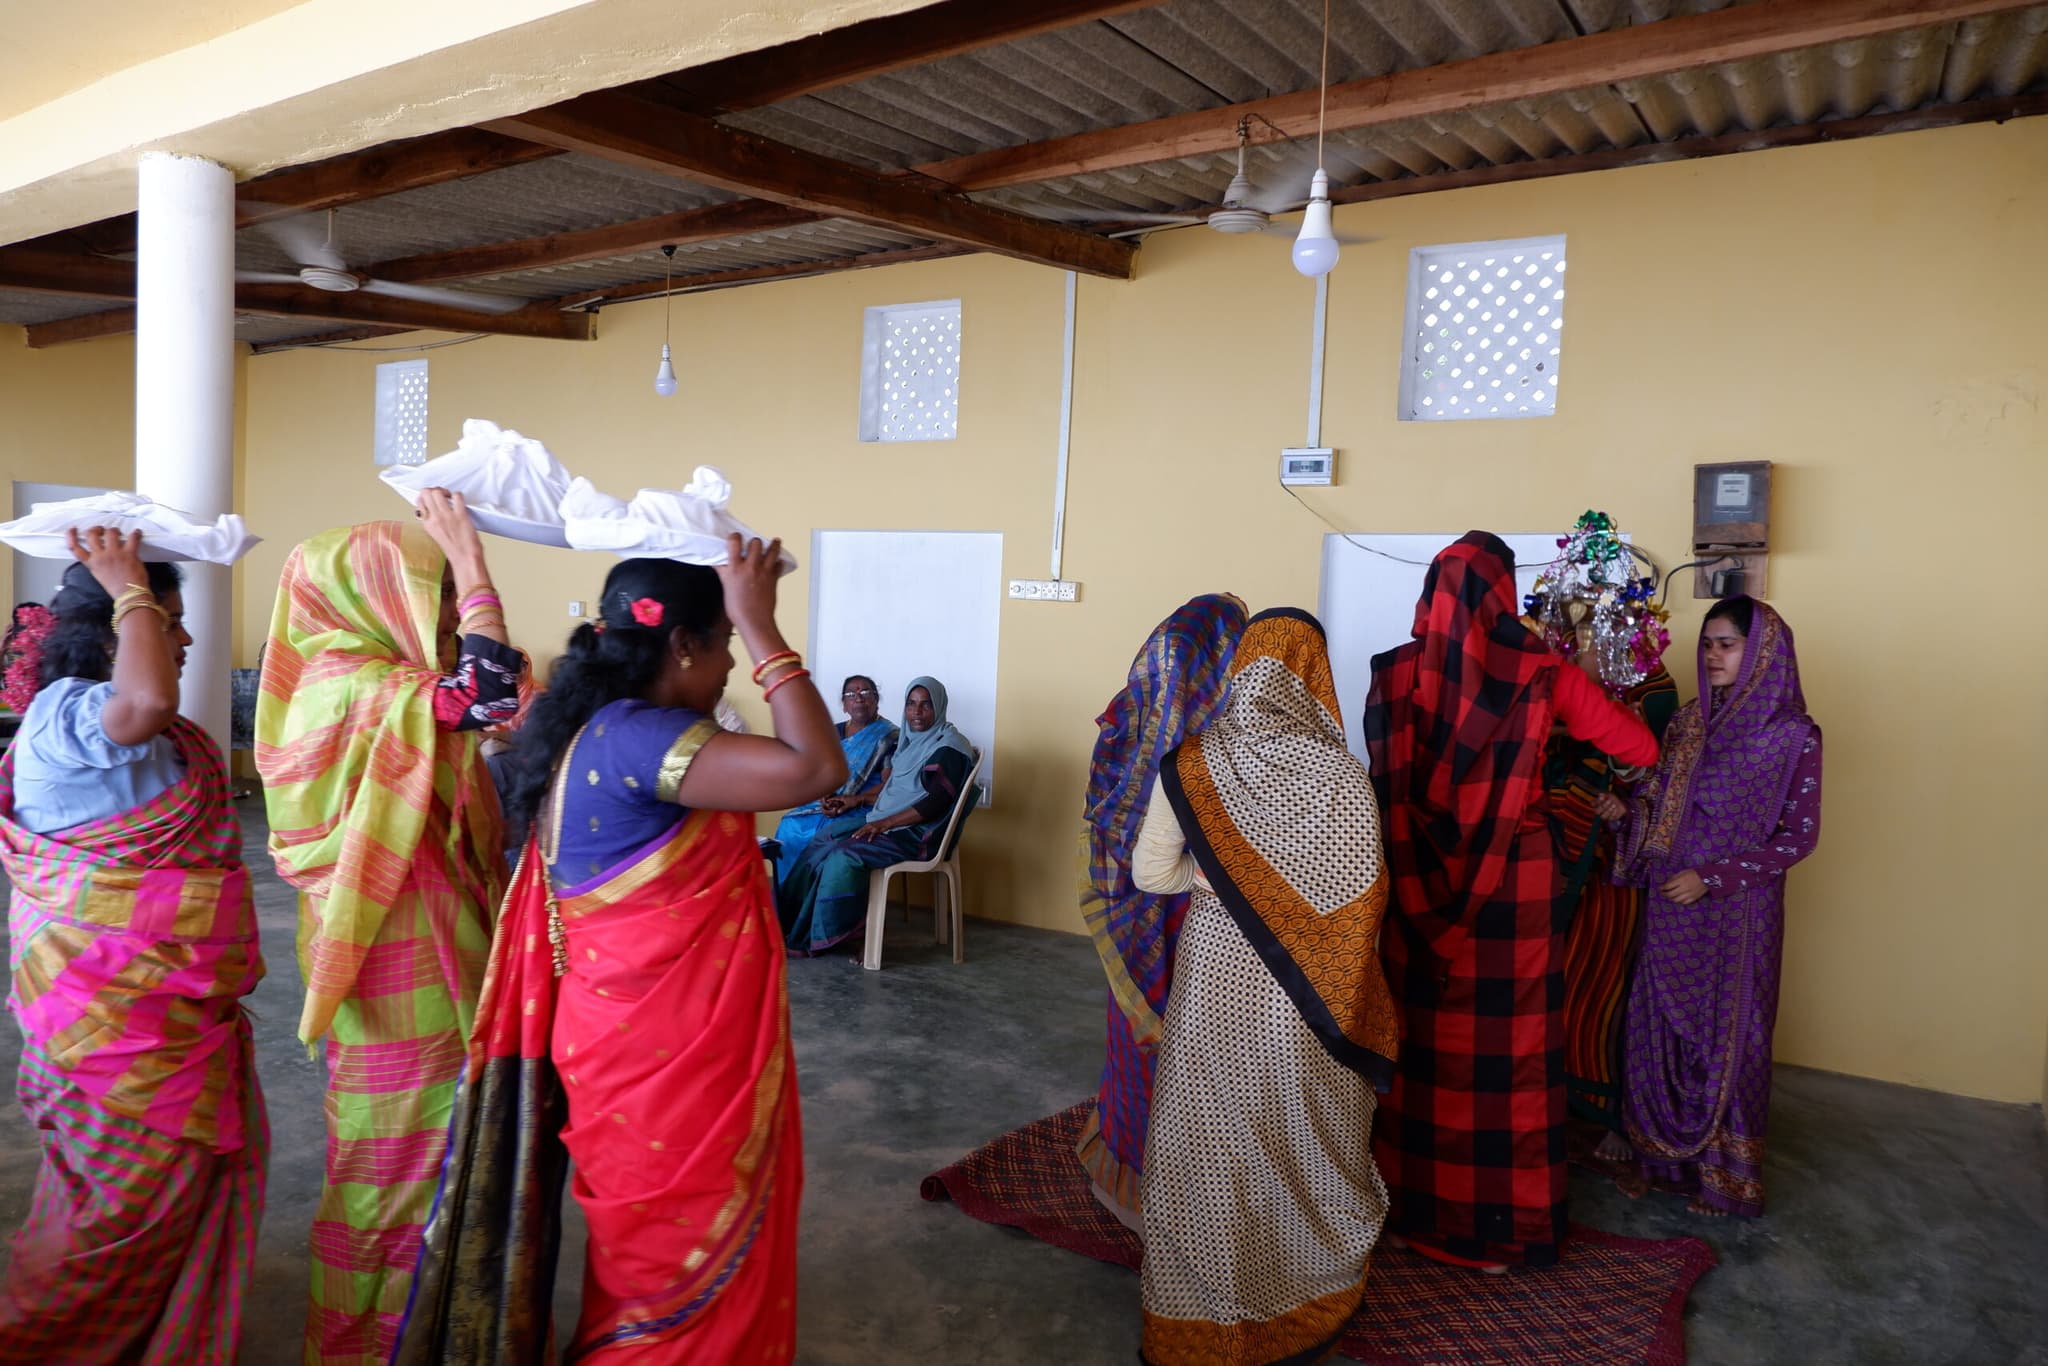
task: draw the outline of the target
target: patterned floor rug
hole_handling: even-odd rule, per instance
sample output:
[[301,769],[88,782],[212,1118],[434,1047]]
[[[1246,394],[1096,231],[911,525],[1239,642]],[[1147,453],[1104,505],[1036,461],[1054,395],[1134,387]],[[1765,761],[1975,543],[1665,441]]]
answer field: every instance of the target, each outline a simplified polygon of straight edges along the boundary
[[[1373,1256],[1364,1303],[1347,1332],[1342,1351],[1372,1366],[1563,1366],[1587,1363],[1678,1366],[1686,1360],[1681,1314],[1690,1288],[1717,1260],[1708,1245],[1695,1237],[1653,1242],[1574,1226],[1558,1267],[1490,1276],[1443,1266],[1388,1245]],[[972,1218],[1021,1230],[1054,1246],[1136,1270],[1142,1257],[1140,1240],[1094,1201],[1073,1146],[1093,1102],[1088,1101],[1004,1135],[924,1180],[920,1192],[927,1201],[951,1200]]]

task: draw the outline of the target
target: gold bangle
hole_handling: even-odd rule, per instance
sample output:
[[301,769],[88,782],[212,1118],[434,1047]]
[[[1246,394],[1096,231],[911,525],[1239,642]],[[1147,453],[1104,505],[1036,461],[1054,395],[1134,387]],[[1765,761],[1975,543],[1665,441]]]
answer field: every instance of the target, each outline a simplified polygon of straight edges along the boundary
[[804,666],[800,658],[791,658],[775,662],[754,680],[758,685],[766,688],[770,682],[780,676],[786,676],[791,670],[804,670]]
[[147,602],[137,601],[131,602],[115,611],[112,618],[112,629],[117,635],[123,621],[130,615],[137,611],[150,611],[157,615],[161,628],[168,631],[170,626],[170,614],[158,603],[152,600]]

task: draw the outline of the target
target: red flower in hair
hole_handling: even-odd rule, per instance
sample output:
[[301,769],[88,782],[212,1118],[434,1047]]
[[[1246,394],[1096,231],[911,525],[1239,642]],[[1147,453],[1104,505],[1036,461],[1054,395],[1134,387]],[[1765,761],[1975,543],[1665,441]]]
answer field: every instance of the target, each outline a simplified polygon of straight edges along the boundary
[[634,619],[641,627],[659,627],[664,619],[664,606],[655,599],[643,597],[632,602],[630,609]]

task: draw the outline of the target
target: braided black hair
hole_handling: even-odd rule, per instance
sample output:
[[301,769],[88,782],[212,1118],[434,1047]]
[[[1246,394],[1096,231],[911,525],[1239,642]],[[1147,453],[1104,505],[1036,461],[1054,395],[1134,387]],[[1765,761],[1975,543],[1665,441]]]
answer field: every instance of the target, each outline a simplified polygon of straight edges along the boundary
[[[686,642],[706,641],[724,613],[723,587],[714,569],[662,559],[628,559],[615,566],[606,579],[599,603],[599,624],[582,623],[572,633],[528,719],[519,730],[505,795],[508,818],[517,829],[529,825],[543,803],[554,767],[575,736],[597,711],[614,701],[647,695],[661,676],[674,634],[679,630]],[[636,613],[653,617],[652,605],[659,606],[658,625],[644,625]]]

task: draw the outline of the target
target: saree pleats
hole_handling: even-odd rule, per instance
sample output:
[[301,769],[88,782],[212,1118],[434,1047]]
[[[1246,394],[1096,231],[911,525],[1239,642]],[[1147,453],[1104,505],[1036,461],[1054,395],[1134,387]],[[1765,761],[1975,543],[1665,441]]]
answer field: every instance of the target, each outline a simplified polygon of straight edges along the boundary
[[15,824],[12,755],[0,760],[0,862],[13,886],[8,918],[12,981],[9,1001],[25,1038],[18,1080],[20,1102],[42,1137],[42,1161],[27,1222],[15,1237],[0,1294],[0,1362],[223,1364],[235,1359],[264,1195],[269,1132],[242,1000],[264,975],[255,915],[222,758],[203,731],[179,717],[167,731],[185,768],[179,783],[132,811],[49,836]]
[[552,1300],[565,1163],[574,1160],[571,1187],[589,1226],[582,1304],[567,1361],[788,1363],[794,1356],[796,1221],[802,1185],[800,1122],[778,927],[749,817],[699,811],[621,866],[582,885],[551,893],[536,845],[530,846],[501,917],[455,1116],[450,1153],[396,1362],[544,1363],[553,1360]]

